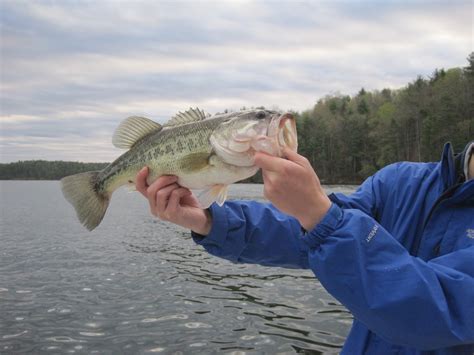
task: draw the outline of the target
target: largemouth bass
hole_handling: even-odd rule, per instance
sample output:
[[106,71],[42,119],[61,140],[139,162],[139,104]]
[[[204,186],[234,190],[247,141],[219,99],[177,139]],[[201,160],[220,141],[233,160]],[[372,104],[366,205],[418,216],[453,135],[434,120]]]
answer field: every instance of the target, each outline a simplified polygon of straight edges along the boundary
[[87,229],[92,230],[98,226],[103,219],[113,192],[122,185],[133,184],[136,174],[145,166],[149,167],[148,183],[150,184],[161,175],[176,175],[181,186],[202,191],[197,197],[202,207],[207,208],[214,202],[222,205],[226,198],[228,185],[252,176],[258,171],[253,158],[256,151],[263,151],[279,157],[284,146],[296,151],[297,145],[296,126],[292,115],[266,110],[251,110],[208,116],[200,109],[191,109],[173,117],[168,123],[162,125],[147,118],[135,116],[125,119],[115,131],[112,141],[117,148],[129,149],[113,162],[101,171],[93,171],[65,177],[61,180],[63,195],[74,207],[79,220]]

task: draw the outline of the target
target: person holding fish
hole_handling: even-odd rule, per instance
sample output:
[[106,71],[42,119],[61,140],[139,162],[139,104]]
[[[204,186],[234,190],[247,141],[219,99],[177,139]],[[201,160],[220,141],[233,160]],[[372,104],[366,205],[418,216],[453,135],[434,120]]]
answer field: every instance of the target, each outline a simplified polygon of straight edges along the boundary
[[345,354],[474,354],[474,140],[460,154],[454,156],[450,143],[445,145],[440,163],[417,163],[401,162],[387,166],[368,178],[353,195],[336,194],[326,195],[315,172],[306,158],[285,146],[280,157],[261,152],[254,153],[254,165],[262,169],[265,195],[272,204],[249,201],[227,201],[221,206],[214,204],[203,210],[197,198],[186,188],[180,185],[177,176],[162,176],[149,185],[147,181],[148,168],[142,169],[136,177],[137,189],[148,199],[152,215],[190,229],[195,242],[214,255],[235,262],[306,269],[310,268],[326,289],[353,313],[353,326],[342,351]]
[[[74,206],[79,221],[91,231],[98,227],[104,217],[113,192],[122,185],[133,184],[147,198],[153,215],[191,230],[194,241],[213,255],[236,262],[295,268],[311,269],[322,285],[355,315],[353,325],[342,352],[348,354],[442,354],[474,354],[474,141],[470,142],[462,153],[455,156],[449,143],[445,145],[440,163],[417,163],[401,162],[387,166],[368,178],[353,195],[336,194],[326,195],[315,172],[307,159],[297,153],[296,125],[292,114],[256,109],[210,116],[197,108],[178,113],[163,125],[144,117],[133,116],[124,120],[113,135],[114,146],[128,150],[101,171],[93,171],[65,177],[61,182],[64,197]],[[225,201],[228,185],[253,175],[262,168],[265,195],[272,204],[249,201]],[[200,189],[201,193],[195,196],[190,189]]]

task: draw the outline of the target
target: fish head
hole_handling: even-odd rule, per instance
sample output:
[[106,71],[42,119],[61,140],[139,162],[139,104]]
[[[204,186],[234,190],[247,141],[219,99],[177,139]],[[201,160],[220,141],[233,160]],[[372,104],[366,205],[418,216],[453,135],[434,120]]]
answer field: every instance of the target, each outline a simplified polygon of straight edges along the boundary
[[276,111],[266,110],[248,110],[230,114],[227,120],[226,120],[217,127],[211,136],[210,141],[216,154],[226,163],[238,166],[250,166],[254,165],[254,156],[257,151],[261,151],[274,156],[282,156],[283,148],[287,147],[293,151],[297,151],[297,140],[296,125],[294,117],[291,113],[280,113]]

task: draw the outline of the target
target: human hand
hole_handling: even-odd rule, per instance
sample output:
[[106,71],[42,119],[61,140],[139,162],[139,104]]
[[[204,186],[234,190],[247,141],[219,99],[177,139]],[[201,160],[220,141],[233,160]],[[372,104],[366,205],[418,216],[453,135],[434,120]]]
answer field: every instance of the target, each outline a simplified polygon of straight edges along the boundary
[[328,211],[331,205],[331,202],[322,188],[318,177],[306,158],[285,147],[283,154],[287,159],[271,156],[265,153],[257,152],[255,156],[255,165],[261,168],[264,182],[264,195],[280,210],[285,213],[297,218],[303,228],[310,230],[316,226]]
[[197,200],[190,190],[177,184],[177,176],[166,175],[160,177],[149,186],[147,182],[148,168],[144,167],[136,176],[136,185],[137,189],[144,197],[148,199],[151,213],[162,220],[171,222],[191,230],[202,235],[206,235],[210,232],[211,226],[211,216],[208,210],[201,209]]

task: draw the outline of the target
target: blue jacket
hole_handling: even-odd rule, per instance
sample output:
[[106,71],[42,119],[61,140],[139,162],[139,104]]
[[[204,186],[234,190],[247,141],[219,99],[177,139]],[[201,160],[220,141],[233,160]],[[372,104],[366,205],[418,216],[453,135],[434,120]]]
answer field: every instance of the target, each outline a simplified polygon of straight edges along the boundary
[[248,201],[227,202],[224,207],[212,206],[213,225],[210,234],[205,237],[194,234],[194,240],[212,254],[236,262],[298,268],[310,268],[326,289],[353,313],[355,320],[342,352],[349,354],[474,354],[474,180],[465,181],[459,173],[461,163],[454,161],[451,146],[447,143],[440,163],[399,163],[388,166],[366,180],[352,196],[330,194],[333,204],[321,222],[311,231],[304,233],[296,219],[283,214],[270,205]]

